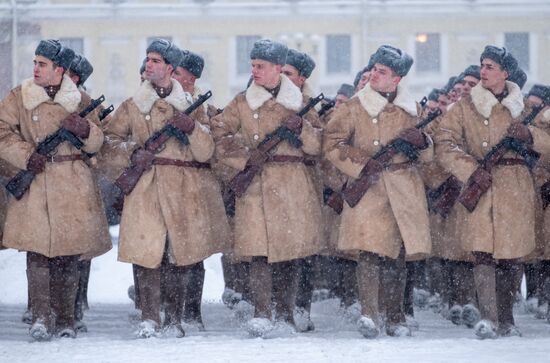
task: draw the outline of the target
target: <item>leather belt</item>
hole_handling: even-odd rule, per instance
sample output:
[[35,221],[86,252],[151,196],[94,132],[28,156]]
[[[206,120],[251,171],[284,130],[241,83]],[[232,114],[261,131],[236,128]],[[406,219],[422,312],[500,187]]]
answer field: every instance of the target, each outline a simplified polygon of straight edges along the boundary
[[526,166],[525,160],[524,159],[516,158],[503,158],[499,160],[498,161],[496,165],[503,166],[510,166],[521,165]]
[[416,165],[416,162],[412,161],[406,161],[408,162],[395,163],[389,164],[385,166],[385,170],[390,172],[405,169],[407,169]]
[[273,155],[266,161],[271,162],[279,163],[288,162],[303,163],[308,166],[314,166],[315,164],[315,160],[309,159],[307,159],[301,156],[285,155]]
[[81,154],[73,154],[71,155],[55,155],[48,158],[47,161],[53,163],[71,161],[84,160],[84,156]]
[[155,157],[153,160],[153,165],[165,165],[169,166],[190,167],[200,169],[206,168],[210,168],[210,164],[208,163],[203,163],[195,161],[187,161],[176,159],[165,158],[159,157]]

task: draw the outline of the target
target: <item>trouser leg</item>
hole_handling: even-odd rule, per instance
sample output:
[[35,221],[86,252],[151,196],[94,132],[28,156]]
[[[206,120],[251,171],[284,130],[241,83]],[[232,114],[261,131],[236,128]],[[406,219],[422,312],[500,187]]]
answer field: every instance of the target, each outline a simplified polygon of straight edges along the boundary
[[517,275],[520,268],[519,264],[513,260],[499,260],[496,267],[496,280],[497,302],[497,310],[499,327],[508,327],[514,325],[513,308],[514,299],[517,286]]
[[79,275],[78,286],[75,305],[75,319],[78,321],[82,320],[83,316],[83,311],[88,309],[88,303],[87,294],[91,262],[90,260],[82,260],[78,262],[78,273]]
[[50,290],[52,298],[52,305],[56,318],[56,331],[60,331],[67,328],[74,329],[75,317],[75,305],[78,286],[79,273],[78,272],[78,256],[63,256],[50,258]]
[[306,258],[299,260],[299,268],[296,269],[298,274],[297,281],[297,287],[296,298],[295,303],[297,308],[300,308],[310,313],[311,308],[313,289],[313,285],[314,265],[315,257],[311,256]]
[[202,325],[202,321],[201,306],[203,290],[205,275],[205,271],[203,262],[200,262],[187,267],[185,272],[188,278],[184,279],[187,281],[184,294],[184,308],[183,319],[187,322],[196,322]]
[[343,259],[341,261],[341,273],[342,299],[342,303],[344,307],[348,307],[355,303],[358,298],[359,294],[358,289],[358,277],[356,269],[358,265],[357,262]]
[[140,285],[138,281],[138,276],[139,266],[134,264],[132,266],[133,275],[134,287],[134,305],[135,309],[140,310],[142,310],[141,309],[140,288],[139,290]]
[[410,316],[414,316],[413,301],[413,293],[416,279],[415,278],[415,266],[414,262],[406,262],[406,282],[404,296],[403,305],[404,313]]
[[255,310],[254,317],[271,319],[271,302],[272,280],[271,266],[267,263],[267,257],[259,256],[261,257],[253,257],[250,267],[250,286]]
[[140,305],[142,312],[142,321],[151,320],[155,322],[160,326],[161,321],[160,316],[160,306],[161,302],[160,293],[160,268],[152,269],[136,265],[139,289],[140,293]]
[[251,293],[250,288],[250,262],[241,262],[233,264],[234,274],[235,274],[234,289],[237,292],[241,293],[244,300],[248,301],[252,301]]
[[49,260],[47,257],[37,253],[31,252],[27,252],[28,269],[27,272],[29,296],[30,296],[30,306],[32,313],[32,323],[39,321],[43,322],[49,330],[51,328],[51,324],[50,320],[51,312],[50,287],[50,273]]
[[385,308],[388,325],[403,323],[406,321],[404,316],[403,305],[404,296],[405,292],[406,278],[405,251],[403,246],[397,259],[384,258],[382,272],[382,282],[384,286],[384,292],[382,298],[383,304]]
[[495,262],[491,255],[487,253],[477,252],[473,252],[476,259],[474,270],[474,277],[481,318],[491,321],[496,326],[498,319],[496,289],[496,273]]
[[524,265],[524,269],[526,280],[526,298],[528,299],[536,297],[539,297],[540,287],[539,280],[539,275],[538,271],[539,263],[528,263]]
[[275,320],[287,322],[292,325],[295,325],[293,316],[293,312],[295,303],[295,297],[298,273],[299,269],[299,264],[298,260],[291,260],[293,261],[288,261],[271,264],[272,272],[273,299],[275,310]]
[[178,325],[181,323],[184,300],[184,295],[185,291],[184,284],[185,279],[184,277],[186,268],[181,266],[177,266],[168,262],[167,257],[163,261],[164,267],[161,269],[163,276],[162,280],[164,281],[164,308],[165,313],[164,326],[174,325]]
[[452,279],[453,283],[452,287],[454,291],[454,299],[453,303],[455,303],[462,306],[468,304],[472,304],[476,305],[474,277],[473,270],[473,264],[468,262],[454,261],[452,271]]

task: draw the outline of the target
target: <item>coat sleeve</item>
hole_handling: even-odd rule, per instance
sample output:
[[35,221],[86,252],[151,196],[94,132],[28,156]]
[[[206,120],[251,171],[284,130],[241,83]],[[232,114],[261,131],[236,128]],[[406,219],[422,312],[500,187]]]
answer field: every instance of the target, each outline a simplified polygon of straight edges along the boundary
[[214,140],[211,133],[210,126],[203,107],[200,108],[201,113],[193,114],[195,121],[195,127],[193,131],[189,136],[189,141],[190,143],[189,147],[194,159],[200,162],[206,162],[213,156],[215,147]]
[[0,103],[0,157],[14,166],[20,169],[25,169],[28,161],[35,148],[33,144],[23,140],[21,133],[20,120],[22,116],[19,111],[18,98],[17,94],[12,90]]
[[354,129],[352,115],[347,104],[344,104],[334,111],[334,113],[327,125],[324,133],[323,150],[324,156],[336,167],[345,174],[357,178],[360,174],[368,159],[368,154],[363,150],[351,145]]
[[88,120],[90,127],[90,132],[88,137],[84,141],[83,139],[84,145],[82,149],[86,152],[90,153],[94,153],[98,152],[101,148],[103,144],[104,140],[104,135],[100,127],[99,127],[92,121]]
[[471,175],[479,166],[476,159],[465,151],[463,124],[461,123],[462,115],[461,107],[455,105],[452,109],[445,114],[442,119],[438,129],[435,134],[436,154],[437,160],[441,166],[458,178],[461,182],[466,183]]
[[318,155],[321,153],[322,141],[322,133],[323,133],[318,115],[316,110],[312,108],[303,118],[302,129],[300,137],[303,143],[302,149],[304,153],[311,155]]
[[216,159],[223,164],[238,170],[244,170],[249,157],[249,152],[240,133],[240,117],[238,109],[238,97],[237,97],[225,107],[223,112],[212,119],[212,123],[214,139],[216,146]]

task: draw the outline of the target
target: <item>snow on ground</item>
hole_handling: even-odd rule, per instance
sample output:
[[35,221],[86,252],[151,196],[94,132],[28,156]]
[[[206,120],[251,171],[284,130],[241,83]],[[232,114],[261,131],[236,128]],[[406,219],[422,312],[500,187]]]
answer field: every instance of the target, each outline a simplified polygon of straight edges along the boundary
[[416,311],[420,327],[410,338],[392,338],[383,336],[375,340],[364,340],[334,298],[313,304],[312,319],[316,326],[315,332],[300,334],[282,333],[271,339],[249,338],[232,311],[220,302],[223,284],[219,254],[207,260],[203,310],[206,332],[188,330],[185,338],[154,338],[140,341],[133,336],[137,325],[128,318],[134,307],[127,296],[127,288],[132,282],[131,266],[116,261],[116,245],[113,250],[93,261],[89,289],[90,310],[84,313],[89,332],[80,334],[76,339],[54,340],[45,343],[32,342],[28,334],[28,325],[21,323],[21,316],[26,306],[25,254],[10,250],[0,251],[0,362],[137,362],[360,362],[466,362],[474,360],[478,362],[548,362],[550,358],[550,324],[520,312],[516,313],[517,323],[524,334],[522,338],[503,338],[491,341],[481,341],[474,338],[472,330],[455,326],[431,311]]

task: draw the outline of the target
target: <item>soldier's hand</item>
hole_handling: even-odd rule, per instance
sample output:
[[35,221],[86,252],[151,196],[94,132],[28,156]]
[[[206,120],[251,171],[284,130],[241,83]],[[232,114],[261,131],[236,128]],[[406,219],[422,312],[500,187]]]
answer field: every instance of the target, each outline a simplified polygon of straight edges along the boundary
[[173,118],[172,117],[168,123],[182,131],[187,134],[191,134],[194,129],[195,125],[195,121],[189,116],[183,113],[178,113]]
[[418,149],[424,149],[429,146],[427,140],[424,135],[419,129],[415,128],[407,128],[400,132],[398,137],[406,141],[414,146]]
[[35,174],[38,174],[44,171],[45,165],[47,161],[47,158],[43,155],[36,153],[38,152],[33,152],[28,160],[26,168]]
[[515,123],[512,123],[509,127],[507,131],[507,136],[508,136],[521,141],[527,143],[531,144],[533,141],[531,133],[527,126],[519,122]]
[[131,163],[134,165],[138,166],[144,170],[147,170],[151,168],[153,161],[155,157],[153,153],[144,149],[140,148],[141,149],[136,149],[131,156]]
[[283,121],[282,124],[285,128],[286,127],[296,134],[298,135],[301,133],[302,125],[302,118],[297,115],[292,115]]
[[80,138],[86,138],[89,136],[90,128],[89,122],[85,119],[81,117],[76,113],[71,113],[68,117],[63,120],[61,126],[75,135]]
[[484,169],[480,167],[474,171],[470,177],[470,181],[475,183],[483,190],[488,190],[490,186],[492,181],[492,177],[491,174]]
[[248,164],[252,166],[261,166],[266,162],[268,158],[267,154],[257,149],[255,149],[250,152],[250,158],[249,156]]

